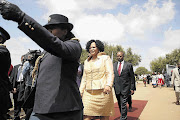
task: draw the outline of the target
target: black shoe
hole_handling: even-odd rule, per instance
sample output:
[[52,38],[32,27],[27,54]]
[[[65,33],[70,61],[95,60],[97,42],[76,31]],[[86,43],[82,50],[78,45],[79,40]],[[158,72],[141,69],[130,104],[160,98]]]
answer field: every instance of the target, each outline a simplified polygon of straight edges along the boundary
[[129,112],[132,112],[132,106],[129,106]]
[[12,120],[20,120],[20,117],[16,117]]

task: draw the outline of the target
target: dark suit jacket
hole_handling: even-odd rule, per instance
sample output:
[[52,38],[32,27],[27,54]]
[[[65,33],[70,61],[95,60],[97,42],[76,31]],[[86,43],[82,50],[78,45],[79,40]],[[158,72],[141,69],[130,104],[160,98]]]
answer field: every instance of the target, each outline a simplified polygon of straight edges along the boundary
[[34,105],[33,112],[38,113],[47,114],[45,113],[65,112],[78,110],[82,110],[83,108],[82,102],[78,87],[76,83],[76,78],[78,67],[78,61],[80,57],[82,50],[80,43],[76,40],[70,40],[71,38],[68,40],[64,42],[52,34],[42,26],[39,24],[37,22],[27,15],[25,15],[22,21],[19,25],[19,29],[20,29],[26,34],[35,42],[45,50],[47,51],[41,61],[39,68],[39,72],[37,80],[36,90],[35,97],[35,101]]
[[13,87],[13,88],[17,88],[17,79],[18,69],[21,64],[17,64],[19,65],[15,65],[11,73],[10,77],[10,81]]
[[119,76],[117,68],[118,62],[115,62],[113,66],[114,72],[114,84],[115,92],[116,94],[120,94],[120,93],[124,95],[130,94],[130,90],[134,90],[136,89],[135,84],[135,80],[133,68],[132,64],[128,62],[124,61],[124,65],[122,71],[121,70],[121,75]]
[[13,90],[12,89],[9,79],[8,74],[9,68],[11,64],[11,60],[9,51],[8,50],[5,46],[1,45],[0,46],[0,113],[6,114],[7,111],[9,107],[9,91]]

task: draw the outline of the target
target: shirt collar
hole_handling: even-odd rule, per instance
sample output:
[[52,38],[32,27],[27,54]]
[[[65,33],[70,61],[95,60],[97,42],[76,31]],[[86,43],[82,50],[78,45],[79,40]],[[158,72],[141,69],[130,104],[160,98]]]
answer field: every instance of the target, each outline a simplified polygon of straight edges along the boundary
[[[124,64],[124,59],[122,62],[121,60],[121,64]],[[118,60],[118,64],[120,64],[120,63]]]

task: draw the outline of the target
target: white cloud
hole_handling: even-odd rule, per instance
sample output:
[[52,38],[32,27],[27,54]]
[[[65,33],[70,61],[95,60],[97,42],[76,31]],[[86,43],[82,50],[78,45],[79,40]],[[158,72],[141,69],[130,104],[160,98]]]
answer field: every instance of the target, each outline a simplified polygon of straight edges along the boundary
[[144,4],[144,6],[135,5],[133,6],[128,14],[129,15],[125,15],[121,13],[118,14],[118,19],[123,22],[122,23],[126,25],[126,29],[127,33],[128,33],[136,37],[139,37],[144,38],[141,36],[144,36],[147,31],[150,31],[166,23],[167,23],[174,18],[175,13],[174,8],[174,3],[171,2],[171,0],[167,1],[163,3],[162,7],[159,7],[157,3],[155,2],[158,0],[149,0],[148,2]]
[[142,66],[146,68],[150,71],[150,62],[155,59],[159,57],[165,57],[165,53],[166,55],[168,53],[166,49],[167,48],[162,48],[158,46],[154,46],[150,48],[149,48],[146,53],[142,56],[142,60],[138,66],[135,68],[139,67],[143,67]]
[[165,48],[170,51],[177,48],[180,48],[180,29],[178,30],[173,30],[169,29],[168,31],[165,31],[164,36],[165,36],[165,40],[163,42],[164,48]]
[[166,48],[161,48],[157,46],[152,46],[154,47],[151,47],[148,51],[147,55],[150,56],[147,58],[153,58],[151,59],[157,58],[161,56],[162,57],[164,57],[167,52]]
[[26,49],[24,45],[22,41],[21,43],[20,40],[13,38],[9,39],[11,40],[6,41],[6,43],[5,43],[9,51],[10,51],[12,63],[13,66],[21,63],[21,56],[27,52],[27,47]]
[[119,40],[119,42],[123,41],[124,33],[124,26],[120,23],[119,22],[114,16],[110,14],[105,14],[107,15],[93,15],[85,16],[78,20],[75,24],[76,24],[75,31],[77,31],[76,35],[82,39],[84,41],[89,41],[91,39],[100,39],[100,40],[112,43]]
[[83,8],[84,9],[107,9],[105,10],[109,9],[113,9],[116,8],[118,4],[129,4],[128,0],[78,0],[78,2],[79,6]]
[[10,51],[12,64],[13,66],[21,63],[21,56],[27,53],[28,51],[28,49],[40,49],[40,47],[36,45],[33,41],[26,37],[20,37],[16,38],[11,38],[10,40],[6,41],[5,45],[6,45],[9,51]]
[[83,13],[83,9],[80,7],[79,6],[77,1],[73,0],[64,0],[62,3],[62,0],[37,0],[37,2],[43,9],[46,8],[48,10],[44,16],[42,17],[47,20],[48,16],[51,14],[62,14],[67,16],[70,20],[70,21],[74,21],[72,20],[76,19],[77,16],[81,16],[82,13],[83,15],[82,11]]
[[[123,36],[128,35],[129,35],[145,40],[145,36],[147,32],[152,30],[158,27],[163,24],[167,23],[171,20],[173,19],[175,13],[174,10],[174,3],[170,0],[163,2],[162,6],[157,5],[157,0],[150,0],[142,6],[138,5],[135,5],[130,8],[130,12],[127,15],[120,12],[117,16],[112,14],[108,13],[104,15],[100,14],[94,15],[86,12],[87,9],[92,10],[101,9],[103,10],[114,9],[120,4],[127,4],[130,2],[127,0],[110,0],[112,1],[106,0],[68,0],[61,2],[63,1],[57,0],[38,0],[38,2],[43,8],[47,8],[48,12],[44,15],[44,18],[48,19],[48,15],[55,13],[65,14],[70,20],[74,25],[75,27],[74,32],[75,30],[81,40],[88,40],[94,36],[95,38],[99,37],[99,39],[104,39],[104,38],[112,41],[115,43],[119,43],[119,40],[128,40]],[[116,30],[120,32],[117,34]],[[108,23],[105,25],[103,24]]]

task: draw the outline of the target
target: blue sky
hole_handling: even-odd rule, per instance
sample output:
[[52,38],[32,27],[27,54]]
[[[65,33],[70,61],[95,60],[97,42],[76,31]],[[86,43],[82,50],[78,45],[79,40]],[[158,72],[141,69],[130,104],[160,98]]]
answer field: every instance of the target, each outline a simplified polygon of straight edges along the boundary
[[[69,17],[69,21],[74,24],[73,34],[75,32],[76,37],[80,39],[80,42],[83,48],[85,48],[85,43],[91,39],[98,39],[106,42],[112,45],[120,45],[126,49],[130,46],[134,52],[142,56],[142,61],[135,69],[140,66],[145,67],[150,71],[149,63],[154,59],[169,53],[173,50],[180,47],[180,0],[8,0],[17,5],[27,14],[32,17],[36,20],[42,25],[46,24],[49,15],[55,13],[63,14]],[[28,51],[28,49],[42,49],[37,45],[22,32],[17,28],[17,23],[10,21],[6,21],[0,17],[0,26],[7,30],[11,36],[10,40],[6,42],[7,48],[11,51],[12,63],[14,65],[20,63],[20,56]]]

